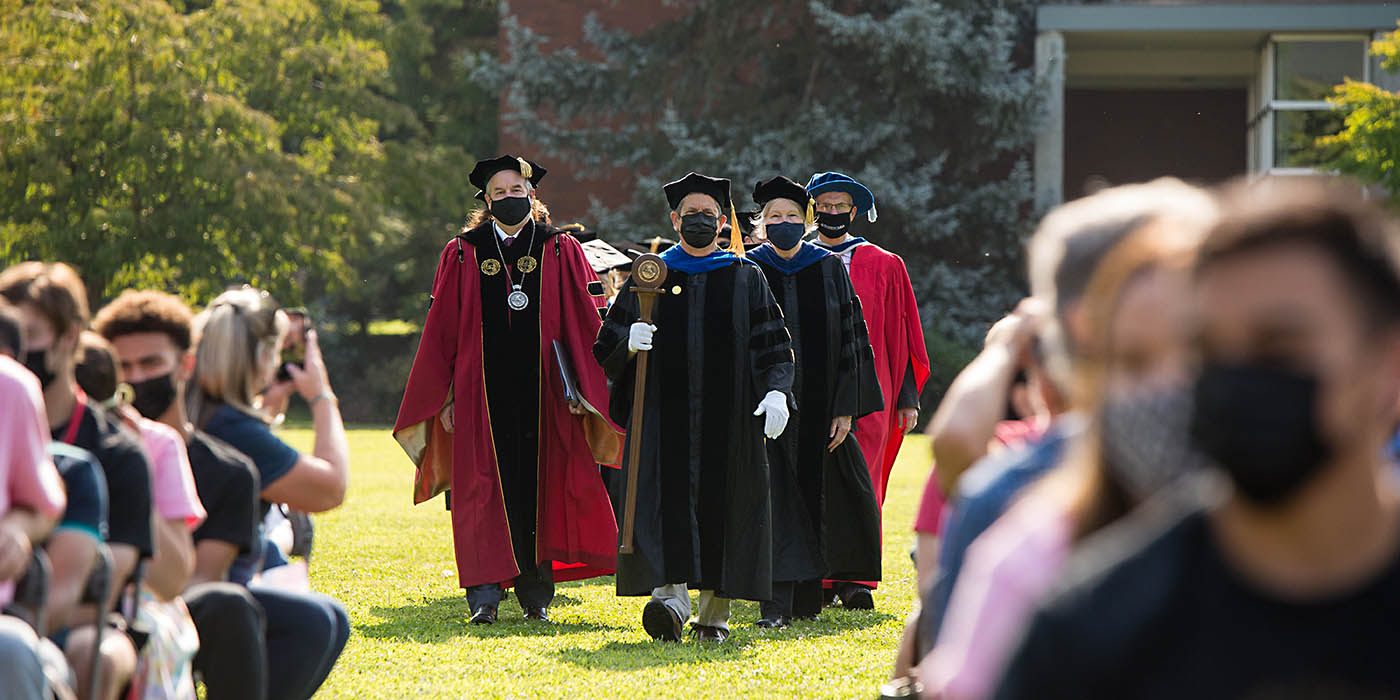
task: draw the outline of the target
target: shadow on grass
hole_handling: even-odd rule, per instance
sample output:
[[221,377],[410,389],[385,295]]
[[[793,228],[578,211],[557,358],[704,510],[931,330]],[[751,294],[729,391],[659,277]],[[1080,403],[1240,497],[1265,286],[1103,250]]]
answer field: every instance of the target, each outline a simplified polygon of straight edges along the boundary
[[[370,614],[383,619],[377,622],[356,624],[355,628],[366,637],[376,639],[403,639],[420,643],[446,643],[461,635],[485,638],[514,637],[543,637],[585,632],[614,630],[619,628],[590,623],[564,622],[542,623],[524,620],[521,608],[513,599],[503,600],[499,607],[497,623],[489,625],[474,625],[469,622],[470,612],[464,594],[444,597],[418,604],[391,607],[377,606],[370,609]],[[567,595],[556,595],[554,606],[577,606],[582,601]]]
[[[619,671],[641,670],[663,666],[681,666],[733,661],[747,655],[749,646],[762,641],[798,640],[842,634],[855,630],[878,626],[896,618],[894,614],[878,611],[847,611],[828,608],[816,622],[801,621],[781,630],[760,629],[752,624],[757,619],[758,605],[747,601],[733,601],[731,609],[731,636],[723,643],[698,643],[688,634],[682,643],[669,643],[651,640],[631,642],[609,642],[595,649],[576,647],[564,648],[554,653],[561,661],[586,668]],[[640,631],[640,619],[635,630]]]
[[596,649],[577,647],[564,648],[554,653],[561,661],[585,668],[614,671],[633,671],[665,666],[698,665],[717,662],[727,662],[746,655],[746,649],[753,640],[736,635],[721,643],[715,644],[711,643],[701,644],[689,639],[680,643],[671,643],[656,641],[620,642],[609,642]]

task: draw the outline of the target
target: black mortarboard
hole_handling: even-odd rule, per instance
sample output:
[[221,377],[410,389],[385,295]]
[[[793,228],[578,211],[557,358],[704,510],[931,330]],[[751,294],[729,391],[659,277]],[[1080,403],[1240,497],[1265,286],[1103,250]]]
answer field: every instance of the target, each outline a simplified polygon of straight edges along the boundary
[[753,199],[760,208],[770,201],[781,198],[791,200],[800,207],[804,207],[809,199],[806,189],[794,181],[784,176],[779,175],[765,180],[761,180],[755,183],[752,194]]
[[599,239],[595,239],[580,244],[590,265],[595,272],[600,274],[614,268],[630,268],[633,259],[611,245]]
[[[682,178],[667,184],[663,187],[672,211],[676,211],[684,197],[693,193],[699,193],[709,195],[719,204],[721,214],[727,211],[731,221],[737,218],[734,214],[734,207],[730,192],[730,180],[702,175],[691,171]],[[742,244],[737,242],[739,237],[732,237],[729,252],[743,258],[744,250]]]
[[530,182],[532,186],[537,186],[546,174],[548,170],[538,164],[523,158],[506,154],[491,159],[478,161],[469,176],[470,183],[478,188],[477,199],[484,201],[485,190],[488,182],[496,174],[503,171],[510,170],[518,172]]
[[754,232],[755,228],[753,220],[757,216],[758,212],[752,211],[740,211],[736,213],[737,221],[743,236],[752,236]]
[[691,171],[683,178],[667,184],[663,188],[670,206],[673,211],[678,209],[685,196],[694,193],[700,193],[710,196],[718,203],[721,213],[728,211],[731,207],[730,181],[728,179],[708,177]]
[[768,179],[756,182],[754,186],[752,196],[756,204],[761,208],[774,199],[787,199],[797,204],[799,208],[804,210],[804,222],[810,226],[814,219],[813,202],[807,192],[806,188],[787,177],[779,175]]

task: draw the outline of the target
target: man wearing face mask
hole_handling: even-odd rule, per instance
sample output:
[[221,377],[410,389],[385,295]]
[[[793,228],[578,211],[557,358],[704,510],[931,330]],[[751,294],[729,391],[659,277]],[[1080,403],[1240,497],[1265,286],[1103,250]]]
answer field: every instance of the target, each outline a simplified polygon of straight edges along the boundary
[[1086,698],[1400,697],[1400,668],[1394,664],[1395,601],[1400,594],[1400,489],[1381,450],[1395,423],[1395,397],[1400,391],[1400,259],[1395,224],[1381,208],[1341,182],[1280,180],[1235,184],[1224,197],[1223,217],[1206,237],[1194,267],[1194,295],[1201,366],[1195,385],[1191,437],[1219,465],[1233,487],[1224,497],[1182,499],[1087,546],[1070,560],[1071,580],[1039,611],[1004,677],[997,697]]
[[[603,415],[608,396],[605,376],[589,352],[605,309],[604,291],[576,238],[550,226],[547,209],[534,192],[546,169],[523,158],[507,155],[478,162],[469,176],[485,206],[476,210],[464,230],[443,249],[421,338],[393,434],[418,467],[415,504],[447,490],[460,586],[465,589],[474,624],[493,624],[506,586],[512,584],[526,619],[547,623],[555,582],[611,574],[616,558],[616,522],[596,464],[619,464],[622,432]],[[568,368],[579,399],[566,401],[561,367]]]
[[[919,395],[929,374],[929,364],[918,308],[906,267],[901,257],[849,232],[851,225],[862,212],[871,224],[878,219],[873,195],[865,186],[843,173],[827,172],[812,175],[805,188],[814,201],[818,237],[814,243],[831,251],[843,261],[865,312],[876,371],[882,390],[884,408],[857,421],[855,434],[869,468],[878,503],[882,507],[889,478],[904,435],[916,427],[919,411]],[[847,608],[868,609],[874,606],[871,590],[874,581],[837,582],[833,590]]]
[[654,325],[639,321],[639,303],[631,279],[623,286],[599,333],[592,351],[614,383],[610,409],[618,425],[631,426],[637,352],[649,351],[638,465],[634,553],[618,555],[618,595],[651,595],[643,613],[643,626],[653,638],[678,642],[691,611],[688,587],[701,590],[694,632],[700,641],[722,641],[728,637],[729,599],[767,600],[772,596],[773,534],[770,516],[768,468],[763,439],[782,436],[792,404],[793,358],[783,315],[758,267],[743,258],[742,243],[735,239],[729,251],[717,251],[716,236],[732,207],[729,181],[692,173],[665,186],[672,224],[682,242],[661,254],[669,271],[656,302]]
[[883,403],[861,306],[839,257],[802,239],[812,229],[810,199],[802,185],[780,175],[754,184],[753,198],[761,210],[754,219],[767,241],[749,255],[758,264],[784,313],[795,357],[795,376],[792,392],[797,404],[790,427],[779,438],[767,442],[774,529],[773,599],[762,602],[759,627],[784,627],[793,619],[815,619],[822,608],[821,579],[878,581],[881,577],[879,512],[869,474],[858,443],[849,437],[853,420],[882,409]]

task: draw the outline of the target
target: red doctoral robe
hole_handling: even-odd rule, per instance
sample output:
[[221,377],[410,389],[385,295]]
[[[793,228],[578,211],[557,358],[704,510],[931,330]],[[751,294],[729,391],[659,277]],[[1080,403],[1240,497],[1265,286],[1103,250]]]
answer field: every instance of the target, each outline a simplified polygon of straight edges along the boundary
[[888,481],[904,435],[898,428],[898,396],[906,371],[911,365],[916,390],[921,391],[929,375],[930,367],[917,305],[908,273],[903,261],[899,256],[869,242],[854,246],[848,273],[864,312],[875,361],[876,371],[884,397],[884,409],[856,421],[856,436],[870,471],[875,494],[882,508]]
[[[479,283],[481,273],[475,247],[453,240],[443,249],[432,289],[432,299],[393,433],[417,467],[413,503],[421,503],[450,488],[455,553],[460,587],[512,581],[519,573],[512,548],[510,529],[493,442],[486,390]],[[606,378],[590,352],[601,324],[600,311],[605,305],[600,286],[576,239],[561,232],[557,248],[552,241],[540,257],[540,372],[536,560],[553,560],[556,582],[612,574],[616,568],[617,527],[610,501],[597,466],[621,464],[622,431],[606,417],[608,394]],[[578,417],[569,412],[551,341],[558,339],[569,353],[587,415]],[[447,402],[454,402],[454,433],[444,431],[438,416]]]

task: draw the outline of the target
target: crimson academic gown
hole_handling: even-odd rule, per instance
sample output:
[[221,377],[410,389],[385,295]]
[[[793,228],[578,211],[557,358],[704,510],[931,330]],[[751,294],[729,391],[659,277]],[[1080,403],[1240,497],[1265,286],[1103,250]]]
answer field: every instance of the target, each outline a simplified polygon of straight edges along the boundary
[[836,246],[825,246],[835,254],[851,250],[849,275],[865,315],[877,373],[884,399],[884,409],[856,421],[856,435],[869,468],[876,496],[882,508],[889,478],[904,435],[898,428],[898,409],[911,406],[901,404],[901,388],[911,385],[915,403],[928,377],[930,367],[917,305],[908,273],[903,261],[899,256],[861,238],[851,238]]
[[[490,221],[451,240],[442,251],[423,331],[393,433],[417,467],[413,502],[421,503],[448,489],[460,587],[512,581],[520,572],[517,557],[554,562],[555,580],[564,581],[610,574],[616,567],[617,527],[609,499],[597,466],[620,464],[623,432],[605,415],[608,402],[607,382],[591,351],[604,311],[603,291],[575,238],[539,223],[535,236],[538,269],[522,278],[533,307],[519,315],[504,309],[511,276],[521,279],[514,263],[525,253],[529,224],[502,259]],[[539,327],[523,337],[538,338],[538,352],[502,360],[483,339],[483,329],[510,323],[513,318],[536,320]],[[503,470],[497,456],[512,453],[495,443],[504,425],[500,416],[522,405],[538,418],[538,431],[521,428],[528,449],[516,448]],[[586,416],[570,414],[553,343],[557,339],[567,351]],[[510,371],[517,377],[522,369],[539,382],[502,388],[487,376]],[[445,432],[437,416],[448,402],[454,402],[454,433]],[[514,541],[533,529],[534,543]],[[488,384],[495,386],[496,404],[488,401]],[[534,511],[535,523],[514,522]],[[509,486],[519,483],[528,491],[523,495]],[[505,406],[503,395],[520,404]]]

